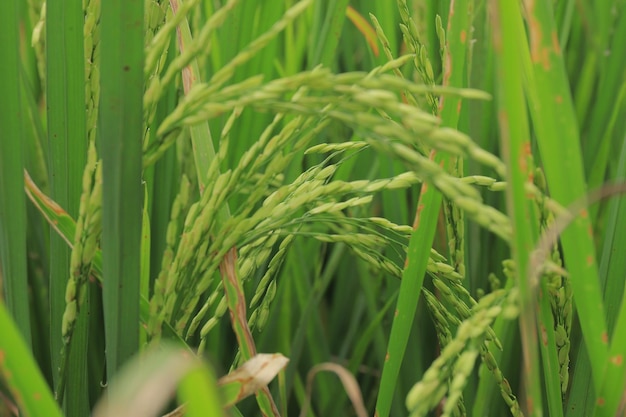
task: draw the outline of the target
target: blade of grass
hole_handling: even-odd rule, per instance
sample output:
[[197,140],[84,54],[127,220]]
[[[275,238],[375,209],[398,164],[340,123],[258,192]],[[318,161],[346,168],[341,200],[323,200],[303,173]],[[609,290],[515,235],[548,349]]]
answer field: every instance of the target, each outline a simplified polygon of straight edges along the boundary
[[141,177],[142,161],[141,146],[143,114],[142,110],[144,49],[143,40],[143,1],[128,2],[120,0],[103,1],[101,15],[101,70],[100,141],[103,163],[103,221],[102,245],[103,255],[103,301],[106,341],[107,367],[107,378],[113,378],[122,365],[137,351],[139,346],[140,287],[140,261],[142,198]]
[[555,12],[556,18],[559,29],[559,43],[564,51],[567,46],[569,39],[571,29],[572,25],[572,18],[574,10],[575,2],[574,0],[568,0],[557,4]]
[[520,26],[516,24],[520,17],[520,10],[506,1],[492,1],[493,42],[497,63],[497,74],[500,87],[498,91],[498,120],[500,128],[502,153],[508,168],[507,177],[507,208],[513,221],[513,238],[511,242],[513,254],[516,265],[517,284],[520,294],[520,328],[524,358],[523,363],[523,376],[527,392],[526,405],[531,416],[542,416],[542,398],[537,345],[537,322],[534,297],[530,283],[526,280],[531,251],[534,245],[533,225],[537,225],[527,197],[524,184],[532,181],[531,150],[529,140],[530,135],[522,86],[522,77],[521,64],[516,45],[520,45],[525,35],[519,31]]
[[572,346],[572,356],[571,382],[571,386],[566,403],[566,417],[585,417],[593,414],[595,395],[593,384],[591,380],[591,364],[585,344],[581,343],[577,346]]
[[[599,274],[603,279],[603,288],[607,319],[607,328],[611,336],[612,344],[616,333],[615,325],[625,285],[624,281],[619,279],[609,279],[612,277],[623,277],[626,273],[626,259],[622,257],[618,256],[616,249],[626,247],[626,235],[619,232],[626,227],[626,201],[623,196],[617,196],[611,201],[607,218],[606,234],[605,234],[599,270]],[[622,145],[615,180],[620,181],[626,180],[626,140]]]
[[[144,188],[144,195],[142,215],[141,245],[140,280],[140,298],[148,299],[150,291],[150,264],[151,242],[151,236],[149,211],[148,209],[149,201],[147,188]],[[147,334],[143,330],[140,334],[140,346],[146,345],[147,340]]]
[[605,378],[605,382],[601,387],[595,409],[594,415],[601,417],[610,417],[623,415],[625,410],[626,396],[626,369],[624,365],[624,357],[626,357],[626,339],[624,329],[626,329],[626,297],[623,297],[621,307],[616,324],[616,330],[623,330],[617,331],[611,345]]
[[[49,151],[49,165],[51,184],[51,195],[75,217],[78,213],[78,204],[82,190],[81,180],[87,152],[84,80],[85,68],[83,37],[84,18],[81,0],[68,0],[49,4],[47,8],[46,30],[48,135]],[[57,375],[57,369],[66,375],[71,396],[66,396],[65,413],[83,415],[89,412],[88,399],[83,388],[87,383],[86,362],[87,344],[87,328],[84,321],[89,315],[79,314],[80,322],[75,331],[73,346],[66,361],[60,355],[63,348],[62,331],[63,315],[66,305],[65,295],[69,272],[69,249],[57,234],[50,237],[51,265],[50,287],[51,323],[51,352],[55,384],[65,376]],[[55,392],[58,399],[63,398],[63,392]],[[67,370],[62,364],[67,363]]]
[[[33,353],[47,381],[52,385],[53,375],[53,368],[51,364],[50,337],[50,310],[48,284],[49,273],[48,268],[50,263],[48,254],[49,246],[49,235],[50,227],[37,211],[34,206],[27,204],[27,225],[28,269],[31,294],[31,326]],[[37,102],[42,94],[34,85],[38,86],[39,80],[30,80],[25,71],[21,71],[22,83],[23,114],[27,116],[23,120],[24,167],[34,174],[38,182],[46,189],[48,183],[46,157],[44,148],[47,138],[47,134],[43,123],[45,114],[41,111]],[[32,75],[37,76],[34,66]]]
[[[589,204],[593,204],[601,199],[618,194],[622,195],[626,193],[626,183],[622,182],[614,185],[608,185],[598,190],[594,190],[590,193],[577,201],[572,205],[569,212],[565,212],[556,218],[552,228],[555,230],[549,230],[542,237],[541,245],[538,250],[538,256],[547,256],[550,250],[550,245],[554,245],[558,236],[562,234],[563,230],[577,217],[571,213],[577,213],[584,209]],[[592,404],[584,397],[582,404],[588,410],[584,415],[621,415],[623,410],[616,413],[608,410],[612,401],[613,410],[617,410],[618,406],[622,407],[626,403],[618,404],[622,384],[626,383],[626,380],[622,374],[620,378],[610,379],[616,383],[609,388],[610,401],[607,402],[605,397],[599,396],[596,404],[599,408],[599,412],[594,412],[588,408]],[[608,366],[615,365],[613,369],[609,368],[612,377],[618,376],[617,372],[623,373],[624,371],[622,359],[623,355],[619,353],[626,350],[623,346],[618,345],[616,356],[611,355]],[[584,411],[580,409],[576,410],[568,404],[568,409],[572,414],[579,415]],[[618,317],[618,326],[626,326],[626,321],[622,321],[624,317]],[[585,356],[585,345],[582,346],[578,359]],[[623,344],[624,337],[620,335],[616,335],[618,344]],[[533,278],[538,279],[537,271],[533,271],[534,275]],[[580,393],[585,391],[583,389],[579,389]],[[575,400],[570,402],[575,404]]]
[[210,416],[221,417],[228,415],[224,410],[220,404],[222,403],[219,390],[217,386],[217,381],[213,372],[205,367],[198,367],[187,374],[181,381],[178,388],[178,394],[180,401],[185,403],[185,415],[192,417],[200,417],[210,415]]
[[[548,410],[548,415],[552,417],[558,417],[563,416],[562,391],[561,387],[560,372],[561,369],[556,346],[555,326],[553,313],[550,304],[549,296],[540,296],[538,303],[538,319],[541,338],[540,348],[546,395]],[[549,291],[548,284],[546,279],[542,279],[541,286],[541,294],[549,295]]]
[[[376,407],[376,417],[387,417],[389,414],[401,363],[405,352],[425,274],[427,262],[431,253],[423,248],[432,246],[442,200],[441,194],[432,186],[425,183],[422,187],[415,217],[414,230],[410,240],[397,303],[387,349]],[[440,153],[431,152],[431,156],[438,162],[446,164],[448,158]]]
[[[380,383],[380,388],[376,404],[376,417],[385,417],[389,415],[401,364],[404,357],[418,302],[430,253],[426,248],[432,247],[442,201],[442,194],[436,190],[432,184],[423,183],[415,215],[414,230],[410,240],[396,308]],[[465,64],[467,35],[469,30],[469,8],[472,0],[455,1],[451,6],[448,24],[448,41],[445,58],[443,81],[443,86],[462,87],[465,83],[463,69]],[[439,112],[443,126],[457,127],[461,105],[461,99],[457,97],[441,97],[439,104]],[[449,169],[450,157],[446,152],[432,151],[430,157],[445,169]]]
[[346,10],[348,6],[349,0],[327,0],[314,3],[314,18],[312,30],[313,37],[312,37],[307,60],[308,68],[311,69],[320,64],[333,68],[335,52],[339,43],[339,40],[346,15]]
[[[170,217],[170,211],[178,186],[180,172],[176,162],[176,149],[172,147],[152,166],[147,168],[144,174],[148,186],[153,188],[148,192],[150,208],[149,214],[151,231],[150,260],[151,281],[156,278],[161,266],[164,251],[166,247],[166,232]],[[154,125],[150,132],[155,132],[159,122],[175,107],[175,99],[176,93],[174,85],[170,85],[162,100],[157,106]],[[173,44],[168,51],[168,61],[174,58],[175,51]],[[152,179],[151,183],[147,177]]]
[[[624,80],[617,96],[606,127],[593,165],[594,169],[588,174],[588,189],[595,189],[600,186],[607,176],[607,171],[610,171],[612,166],[618,163],[612,161],[612,156],[614,157],[617,141],[612,140],[613,135],[617,138],[618,131],[620,133],[619,123],[623,122],[621,115],[626,114],[626,80]],[[603,206],[594,205],[590,207],[591,224],[598,224],[598,214],[601,210]],[[604,281],[606,277],[600,274],[601,279]],[[600,233],[604,230],[601,229],[595,233]],[[612,233],[607,228],[606,233]]]
[[[611,336],[611,343],[606,372],[604,376],[604,383],[601,387],[596,404],[597,415],[604,416],[615,416],[623,414],[624,410],[619,408],[621,400],[622,408],[626,389],[626,370],[623,359],[626,355],[626,306],[625,287],[623,279],[618,279],[626,274],[626,263],[623,257],[616,256],[616,249],[626,247],[626,235],[617,231],[624,230],[626,219],[626,206],[623,196],[611,202],[602,256],[600,264],[600,276],[605,277],[604,297],[606,309],[608,330]],[[617,172],[617,179],[622,180],[626,179],[626,141],[622,146],[619,164]]]
[[625,410],[626,398],[626,367],[624,361],[626,354],[626,320],[626,297],[622,296],[621,307],[618,313],[613,340],[611,342],[608,360],[605,366],[604,381],[600,388],[596,404],[594,415],[601,417],[609,417],[623,415]]
[[0,301],[0,327],[2,331],[2,338],[0,338],[0,376],[6,384],[24,415],[29,416],[40,416],[61,417],[62,415],[37,365],[31,356],[30,349],[6,310],[4,303]]
[[[588,155],[585,159],[587,174],[598,169],[595,165],[599,150],[603,141],[596,139],[604,137],[608,127],[613,105],[617,100],[619,92],[619,86],[625,83],[624,66],[626,66],[626,55],[620,52],[623,48],[623,40],[626,36],[626,13],[624,13],[624,2],[619,6],[614,4],[615,14],[609,10],[603,10],[597,13],[594,25],[596,30],[593,30],[595,49],[594,53],[597,57],[598,74],[592,87],[597,89],[596,96],[590,103],[588,111],[590,125],[587,134],[585,150]],[[607,8],[610,3],[591,3],[598,8]],[[611,142],[621,140],[618,134],[614,134],[611,138]],[[612,16],[618,16],[616,25],[612,24]],[[601,184],[589,184],[593,189]],[[621,12],[617,12],[621,7]]]
[[[296,24],[293,22],[288,25],[285,30],[283,51],[289,51],[284,58],[284,72],[278,71],[281,76],[294,74],[301,70],[304,60],[308,53],[307,47],[310,31],[310,26],[311,20],[308,18],[301,21]],[[294,0],[285,0],[285,8],[291,7]],[[308,16],[312,15],[309,12]]]
[[[538,296],[538,324],[541,337],[540,350],[548,410],[550,416],[559,416],[563,415],[562,392],[560,380],[560,364],[558,354],[556,350],[555,318],[551,309],[549,296]],[[536,93],[544,88],[539,84],[535,84],[535,79],[532,72],[532,60],[527,43],[523,42],[520,46],[521,56],[525,73],[525,81],[529,87],[526,89],[529,102],[532,103],[530,111],[534,121],[542,117],[540,100],[545,100],[546,96],[541,97]],[[548,132],[535,126],[538,141],[548,141],[549,136],[545,136]],[[541,282],[541,294],[546,295],[550,293],[545,277]],[[518,33],[524,33],[523,23],[521,15],[517,15],[517,23]],[[552,45],[557,42],[555,29],[552,38]],[[539,268],[541,265],[533,265],[533,268]]]
[[23,184],[21,172],[23,167],[22,132],[20,93],[18,25],[18,1],[10,1],[5,5],[6,9],[0,15],[0,63],[0,93],[2,98],[0,102],[0,125],[3,131],[0,141],[0,263],[2,280],[8,309],[13,317],[29,349],[31,345],[31,336],[28,291],[26,241],[26,205],[22,190]]
[[[580,140],[577,122],[569,90],[569,86],[553,20],[551,7],[548,3],[528,1],[526,5],[530,40],[530,56],[532,64],[532,72],[526,79],[530,109],[549,189],[554,200],[565,206],[585,195],[586,191],[583,163],[579,144]],[[592,227],[587,211],[585,209],[561,236],[565,263],[569,272],[585,344],[592,359],[592,378],[597,390],[601,386],[603,369],[608,357],[608,337],[596,263]]]

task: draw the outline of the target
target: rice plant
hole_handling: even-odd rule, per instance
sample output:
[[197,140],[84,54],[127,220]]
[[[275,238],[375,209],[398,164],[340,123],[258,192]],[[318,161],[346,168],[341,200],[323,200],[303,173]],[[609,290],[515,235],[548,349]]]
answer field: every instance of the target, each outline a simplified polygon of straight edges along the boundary
[[360,0],[211,1],[9,0],[0,16],[0,300],[0,415],[55,416],[183,415],[458,416],[617,416],[626,413],[626,312],[621,225],[626,223],[624,208],[626,83],[623,41],[626,37],[626,2],[469,0],[372,2]]

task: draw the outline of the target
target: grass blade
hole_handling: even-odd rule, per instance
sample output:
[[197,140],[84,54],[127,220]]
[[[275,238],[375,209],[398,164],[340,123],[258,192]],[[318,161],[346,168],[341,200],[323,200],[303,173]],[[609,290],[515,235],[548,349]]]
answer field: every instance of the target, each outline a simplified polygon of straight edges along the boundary
[[23,184],[21,172],[23,168],[22,131],[19,73],[18,8],[19,1],[10,1],[5,5],[6,9],[0,15],[0,63],[0,93],[2,98],[0,102],[0,125],[3,131],[0,141],[0,253],[1,277],[8,309],[13,317],[29,349],[31,345],[30,315],[29,310],[26,247],[26,205],[22,190]]
[[[405,352],[425,274],[430,254],[425,248],[432,246],[442,203],[442,195],[431,184],[425,183],[422,187],[416,211],[413,234],[410,240],[391,332],[376,405],[376,416],[387,417],[390,411],[396,383]],[[456,2],[450,13],[448,25],[448,39],[453,41],[447,44],[443,83],[444,87],[449,86],[460,87],[464,85],[463,67],[465,63],[466,45],[471,0]],[[448,127],[457,127],[461,105],[461,99],[457,97],[441,98],[439,111],[443,124]],[[450,157],[446,152],[432,151],[430,157],[445,169],[449,169]]]
[[103,261],[103,301],[105,328],[108,378],[112,378],[124,362],[139,349],[140,261],[142,201],[143,193],[141,185],[143,120],[142,102],[143,90],[143,56],[144,52],[143,37],[143,1],[110,0],[102,3],[101,20],[101,72],[100,139],[103,163],[103,228],[102,239]]
[[[604,292],[608,330],[611,335],[611,343],[604,381],[600,391],[596,405],[597,414],[601,416],[614,416],[622,414],[624,401],[623,397],[626,390],[626,370],[623,359],[626,355],[626,308],[625,285],[623,280],[609,278],[614,277],[623,277],[626,272],[626,264],[623,258],[616,255],[615,248],[623,248],[626,244],[624,233],[618,233],[625,228],[626,216],[626,205],[623,196],[611,202],[607,225],[603,252],[600,265],[600,275],[606,278]],[[620,159],[616,177],[623,181],[626,176],[626,146],[622,145]]]
[[3,333],[0,339],[0,375],[17,402],[20,409],[27,416],[40,416],[61,417],[62,415],[37,365],[30,354],[30,350],[13,321],[11,320],[3,302],[0,302],[0,327]]
[[185,402],[185,411],[184,415],[191,417],[202,417],[208,415],[218,417],[224,417],[228,415],[221,405],[220,391],[217,385],[217,381],[212,371],[204,367],[200,367],[189,372],[182,380],[179,386],[178,391],[180,400]]
[[334,61],[333,57],[337,48],[343,25],[344,24],[349,0],[327,0],[315,3],[315,17],[313,25],[312,32],[315,36],[312,40],[311,44],[313,47],[309,49],[308,66],[310,69],[320,64],[331,67]]
[[[538,2],[533,5],[527,4],[530,42],[530,56],[532,64],[532,72],[527,78],[530,84],[527,89],[531,113],[549,189],[554,200],[565,206],[585,195],[586,191],[583,162],[579,144],[580,140],[577,121],[572,102],[560,48],[556,40],[556,29],[553,22],[551,7],[548,3]],[[588,213],[585,209],[562,234],[561,239],[566,267],[570,274],[571,283],[585,344],[594,362],[592,377],[596,388],[601,387],[603,367],[595,364],[605,364],[608,357],[608,336],[596,263],[593,237],[589,232],[592,228]]]
[[530,256],[536,237],[536,228],[533,234],[533,225],[537,225],[527,197],[524,184],[532,181],[533,170],[529,139],[530,135],[526,111],[525,99],[522,87],[522,77],[521,64],[517,49],[510,45],[520,45],[524,38],[517,23],[521,17],[519,8],[512,7],[508,1],[492,1],[494,29],[493,38],[495,54],[497,58],[497,73],[499,81],[499,107],[498,119],[500,128],[502,152],[508,168],[507,177],[507,207],[513,222],[513,237],[511,242],[521,300],[520,327],[524,360],[524,380],[527,391],[528,413],[533,416],[542,416],[542,397],[540,380],[537,329],[537,321],[534,298],[530,284],[526,279]]
[[[590,62],[596,63],[597,78],[592,81],[590,87],[595,95],[590,101],[587,113],[589,121],[589,127],[586,133],[587,139],[585,143],[585,162],[588,175],[598,169],[596,165],[600,156],[600,150],[603,145],[604,140],[608,139],[609,143],[618,143],[621,139],[618,133],[610,131],[611,126],[610,121],[613,104],[618,101],[619,90],[618,86],[625,83],[624,68],[626,61],[626,55],[616,52],[623,48],[623,40],[626,35],[626,14],[624,10],[625,6],[623,0],[619,7],[616,0],[613,11],[606,10],[597,16],[594,23],[595,29],[593,33],[596,44]],[[614,16],[618,16],[615,25],[611,25]],[[601,184],[597,183],[589,185],[594,188]],[[603,140],[592,140],[595,138],[607,138]],[[609,3],[603,4],[601,6],[608,7]]]
[[[626,297],[622,296],[621,307],[617,318],[614,336],[611,345],[609,353],[609,359],[606,365],[606,370],[604,374],[604,382],[600,388],[596,404],[595,415],[602,417],[609,417],[623,415],[625,410],[626,398],[626,367],[624,361],[624,357],[626,357],[626,323]],[[591,364],[598,366],[595,362]]]
[[[46,37],[47,59],[47,89],[49,166],[52,196],[75,217],[78,213],[78,203],[81,193],[81,180],[87,151],[84,79],[85,69],[83,34],[84,17],[81,0],[69,0],[50,3],[47,8]],[[87,382],[86,366],[87,328],[83,322],[89,315],[81,315],[75,334],[74,349],[69,351],[69,358],[59,357],[63,348],[62,331],[63,313],[66,307],[65,293],[68,279],[70,275],[69,268],[70,250],[57,235],[52,235],[50,241],[51,261],[50,292],[51,314],[51,352],[55,383],[67,376],[68,386],[71,392],[64,407],[67,414],[84,414],[89,412],[88,398],[83,390],[75,388],[85,386]],[[63,392],[56,392],[58,399],[63,398]],[[57,368],[65,375],[58,375]],[[60,366],[65,362],[69,367]]]

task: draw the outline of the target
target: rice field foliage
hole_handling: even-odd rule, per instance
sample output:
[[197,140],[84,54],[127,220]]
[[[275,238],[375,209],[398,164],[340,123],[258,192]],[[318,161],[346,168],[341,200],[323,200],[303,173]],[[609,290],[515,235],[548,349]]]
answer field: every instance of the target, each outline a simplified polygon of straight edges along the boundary
[[372,2],[363,0],[292,0],[245,2],[237,0],[57,1],[9,1],[0,17],[0,171],[0,416],[150,415],[501,416],[617,416],[626,413],[626,313],[622,232],[626,219],[621,196],[626,190],[626,77],[625,66],[626,2],[469,0]]

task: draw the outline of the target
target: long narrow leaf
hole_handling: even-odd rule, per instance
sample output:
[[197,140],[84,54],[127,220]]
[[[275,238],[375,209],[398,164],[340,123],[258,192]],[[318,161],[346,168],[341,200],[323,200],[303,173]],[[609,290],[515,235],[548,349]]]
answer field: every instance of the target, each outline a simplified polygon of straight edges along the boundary
[[[422,187],[415,216],[414,229],[409,245],[396,309],[381,379],[381,386],[376,405],[376,412],[379,417],[388,417],[398,376],[407,345],[430,254],[425,245],[431,246],[433,241],[443,198],[441,193],[431,184],[425,183]],[[444,86],[462,87],[464,83],[463,72],[467,43],[467,34],[469,22],[469,8],[471,0],[457,2],[450,12],[448,28],[450,41],[446,53],[446,63],[443,82]],[[457,127],[462,99],[455,97],[445,97],[440,100],[439,114],[445,127]],[[446,169],[450,168],[450,157],[449,153],[432,151],[429,157]]]
[[[622,248],[626,243],[624,234],[618,232],[623,229],[626,219],[626,205],[623,197],[615,199],[611,206],[604,250],[600,267],[600,271],[607,279],[604,293],[608,319],[608,329],[611,335],[611,341],[608,359],[604,376],[604,381],[600,389],[596,403],[597,416],[615,416],[623,413],[626,399],[626,365],[623,360],[626,356],[626,287],[623,279],[609,279],[613,277],[623,277],[626,273],[626,264],[624,258],[617,256],[614,248]],[[620,180],[626,178],[626,141],[622,146],[617,176]]]
[[24,195],[21,190],[23,185],[21,172],[23,167],[22,132],[20,112],[19,68],[18,41],[18,1],[9,1],[0,15],[0,85],[0,125],[3,131],[0,137],[0,264],[7,305],[29,347],[31,342],[26,260],[26,208]]
[[[81,193],[81,180],[87,153],[84,81],[85,65],[83,38],[84,17],[81,0],[56,1],[47,5],[46,39],[47,57],[47,90],[49,165],[49,174],[52,196],[74,216],[78,215],[78,204]],[[89,412],[88,398],[83,390],[75,389],[87,384],[86,332],[87,328],[84,321],[89,315],[81,315],[73,350],[69,351],[70,358],[61,358],[63,316],[66,306],[65,294],[69,275],[69,247],[54,233],[50,238],[51,264],[50,288],[51,322],[51,355],[55,381],[62,380],[67,376],[71,393],[67,398],[65,409],[68,414],[84,414]],[[60,399],[64,392],[56,392]],[[57,368],[65,375],[58,375]],[[62,363],[69,364],[66,368]]]
[[[560,48],[556,40],[556,30],[551,13],[551,4],[537,1],[534,6],[528,5],[528,13],[532,75],[526,78],[530,81],[529,96],[530,108],[548,184],[552,197],[564,206],[584,196],[586,192],[583,162],[579,144],[580,138]],[[566,266],[569,272],[585,344],[594,362],[592,373],[594,385],[599,388],[602,382],[603,366],[594,364],[606,363],[608,355],[608,336],[596,263],[593,237],[590,233],[592,227],[588,213],[585,209],[563,233],[561,238]]]
[[513,256],[516,262],[517,285],[519,289],[521,301],[520,327],[524,360],[524,381],[528,391],[527,395],[528,413],[533,416],[542,416],[542,397],[539,368],[536,305],[531,285],[526,279],[529,261],[536,237],[537,222],[532,211],[526,194],[525,183],[531,182],[533,173],[529,139],[530,135],[523,91],[521,64],[517,49],[510,45],[517,45],[524,40],[516,22],[520,17],[520,10],[506,1],[492,1],[494,29],[493,40],[495,54],[498,60],[497,65],[499,85],[498,93],[499,101],[498,118],[504,159],[508,166],[507,179],[507,209],[513,221],[514,232],[512,242]]
[[333,61],[332,58],[335,53],[343,26],[349,1],[347,0],[326,0],[315,3],[315,28],[313,32],[317,35],[312,41],[313,48],[310,49],[308,58],[309,68],[322,64],[326,66],[331,66]]
[[103,232],[102,237],[103,259],[103,294],[108,378],[112,378],[123,363],[138,350],[139,342],[140,259],[142,202],[143,192],[141,186],[143,119],[142,102],[143,90],[143,56],[144,52],[143,37],[143,1],[131,1],[114,0],[102,2],[101,25],[101,70],[100,141],[103,164]]
[[10,317],[3,302],[0,302],[0,326],[2,333],[0,340],[0,375],[25,415],[34,417],[39,416],[61,417],[62,415],[36,363],[31,355],[29,346],[25,342],[19,331]]

